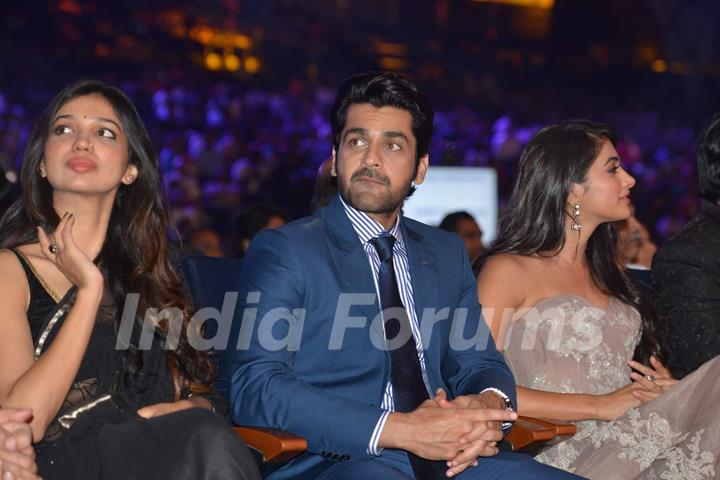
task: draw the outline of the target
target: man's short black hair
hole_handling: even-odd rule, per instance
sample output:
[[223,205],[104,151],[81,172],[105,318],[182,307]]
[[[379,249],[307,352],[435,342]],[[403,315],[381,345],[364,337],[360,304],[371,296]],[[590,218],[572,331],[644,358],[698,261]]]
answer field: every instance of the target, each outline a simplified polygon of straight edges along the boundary
[[412,117],[412,130],[416,140],[416,167],[420,158],[428,153],[430,141],[433,131],[433,124],[434,112],[427,99],[410,80],[398,74],[382,72],[369,72],[352,76],[343,81],[338,90],[335,101],[330,113],[330,120],[333,137],[333,147],[339,152],[340,137],[345,126],[348,108],[354,104],[369,104],[377,108],[388,106],[408,111]]
[[717,113],[699,137],[697,151],[698,187],[698,193],[704,199],[716,203],[720,200],[720,113]]

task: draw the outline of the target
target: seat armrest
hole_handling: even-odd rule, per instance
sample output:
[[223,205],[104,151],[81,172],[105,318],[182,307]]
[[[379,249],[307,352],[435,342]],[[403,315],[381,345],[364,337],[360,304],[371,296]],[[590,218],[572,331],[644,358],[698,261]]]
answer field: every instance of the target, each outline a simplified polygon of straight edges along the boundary
[[533,417],[519,416],[504,441],[511,446],[512,451],[525,453],[536,455],[546,449],[572,436],[576,433],[576,426],[571,423],[539,419]]
[[288,461],[295,457],[307,449],[307,443],[305,439],[288,432],[276,429],[255,427],[234,427],[234,431],[240,436],[250,448],[260,453],[262,457],[262,461],[266,463],[283,463]]

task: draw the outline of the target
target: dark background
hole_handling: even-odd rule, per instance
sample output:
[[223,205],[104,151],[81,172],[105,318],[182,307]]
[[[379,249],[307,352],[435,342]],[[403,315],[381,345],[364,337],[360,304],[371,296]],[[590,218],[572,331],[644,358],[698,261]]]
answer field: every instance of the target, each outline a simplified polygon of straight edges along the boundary
[[429,96],[437,111],[436,132],[431,151],[431,164],[489,166],[499,170],[501,208],[507,198],[520,150],[539,127],[568,118],[588,118],[613,124],[621,139],[617,146],[627,168],[639,180],[632,195],[639,217],[660,241],[678,230],[701,205],[695,191],[695,138],[720,103],[720,2],[667,0],[536,0],[496,2],[461,0],[322,0],[112,1],[51,0],[3,3],[0,36],[0,164],[12,181],[21,161],[23,145],[41,108],[64,85],[79,78],[99,78],[122,88],[135,102],[150,131],[161,159],[175,223],[183,234],[204,226],[215,229],[227,243],[232,242],[237,216],[254,204],[272,204],[284,210],[291,219],[308,213],[316,169],[330,154],[328,110],[338,83],[352,73],[373,69],[398,71],[410,76]]

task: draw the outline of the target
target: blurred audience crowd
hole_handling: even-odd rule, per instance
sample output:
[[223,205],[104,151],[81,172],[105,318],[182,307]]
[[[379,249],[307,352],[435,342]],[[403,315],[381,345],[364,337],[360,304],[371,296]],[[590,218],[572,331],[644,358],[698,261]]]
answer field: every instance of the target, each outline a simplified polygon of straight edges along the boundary
[[[240,255],[243,241],[249,237],[243,218],[263,210],[284,221],[309,214],[318,167],[332,154],[328,149],[330,128],[327,116],[335,85],[313,86],[302,80],[291,80],[282,88],[272,90],[255,83],[168,71],[141,75],[133,79],[109,78],[130,95],[138,107],[158,151],[170,201],[172,222],[181,237],[217,254]],[[507,110],[465,106],[463,96],[437,101],[436,132],[430,151],[431,164],[493,167],[498,171],[501,214],[508,197],[520,153],[534,132],[545,124],[570,116],[589,116],[616,126],[619,136],[618,150],[628,171],[639,180],[632,196],[637,218],[649,228],[651,236],[660,242],[679,230],[698,210],[700,203],[695,192],[695,129],[666,119],[660,112],[573,109],[573,95],[564,96],[566,103],[543,115],[547,105],[539,101],[533,115],[527,115],[527,96],[519,95],[516,107],[510,91],[499,97]],[[0,207],[17,193],[17,170],[29,129],[50,93],[17,86],[0,88],[0,166],[5,174],[0,187]]]

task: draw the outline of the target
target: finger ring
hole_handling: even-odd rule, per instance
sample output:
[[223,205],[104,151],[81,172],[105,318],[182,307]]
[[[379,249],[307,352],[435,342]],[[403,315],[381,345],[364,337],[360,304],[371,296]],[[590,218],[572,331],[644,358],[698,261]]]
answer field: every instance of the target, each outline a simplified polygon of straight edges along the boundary
[[52,242],[49,246],[49,251],[54,254],[58,251],[58,247],[57,244],[53,243]]
[[645,378],[650,381],[653,382],[656,380],[656,376],[652,375],[646,375],[646,377]]

